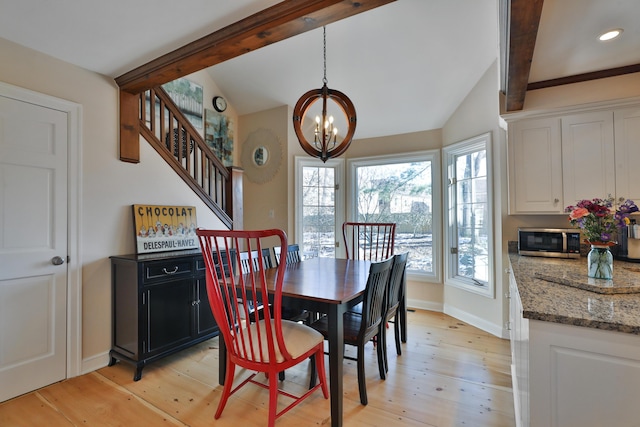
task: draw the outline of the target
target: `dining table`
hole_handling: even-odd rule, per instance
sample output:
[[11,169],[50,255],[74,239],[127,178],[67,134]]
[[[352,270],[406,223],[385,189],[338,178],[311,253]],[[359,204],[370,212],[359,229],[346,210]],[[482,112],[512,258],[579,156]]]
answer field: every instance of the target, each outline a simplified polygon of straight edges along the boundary
[[[362,301],[368,277],[371,262],[367,260],[353,260],[318,257],[287,265],[285,270],[282,288],[283,304],[288,307],[301,308],[326,315],[328,319],[328,333],[329,385],[330,395],[331,427],[343,426],[343,359],[344,343],[343,314],[352,307]],[[219,382],[222,386],[225,380],[226,360],[226,351],[224,340],[220,340],[219,349]],[[276,267],[266,270],[267,283],[276,283],[272,279],[276,273]]]

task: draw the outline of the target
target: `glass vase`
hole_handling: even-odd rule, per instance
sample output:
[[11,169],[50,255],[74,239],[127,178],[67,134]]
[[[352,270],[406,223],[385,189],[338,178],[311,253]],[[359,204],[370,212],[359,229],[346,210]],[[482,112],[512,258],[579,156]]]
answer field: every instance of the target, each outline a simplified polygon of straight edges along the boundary
[[600,279],[612,279],[613,273],[613,256],[609,248],[609,246],[592,244],[587,258],[588,264],[588,277]]

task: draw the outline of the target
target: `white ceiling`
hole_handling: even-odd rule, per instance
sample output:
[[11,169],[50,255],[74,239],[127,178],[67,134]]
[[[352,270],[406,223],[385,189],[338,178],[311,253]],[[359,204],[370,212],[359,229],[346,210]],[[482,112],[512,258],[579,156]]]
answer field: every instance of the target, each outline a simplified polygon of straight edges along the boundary
[[[640,64],[640,1],[636,0],[545,0],[544,4],[530,72],[529,82],[535,82],[635,64]],[[598,36],[606,31],[615,28],[620,28],[624,30],[621,36],[617,39],[606,42],[599,41]]]
[[[498,56],[498,0],[400,0],[327,26],[327,72],[328,86],[346,93],[354,103],[359,118],[355,139],[441,128],[467,94]],[[116,77],[175,49],[279,2],[275,0],[112,0],[108,1],[88,0],[0,0],[0,37],[4,38],[90,70],[112,77]],[[530,82],[640,62],[640,2],[636,0],[545,0]],[[285,105],[293,106],[303,92],[323,86],[322,29],[317,29],[236,58],[211,68],[210,73],[224,95],[240,115]],[[625,31],[620,42],[594,43],[597,32],[610,27],[623,27]]]

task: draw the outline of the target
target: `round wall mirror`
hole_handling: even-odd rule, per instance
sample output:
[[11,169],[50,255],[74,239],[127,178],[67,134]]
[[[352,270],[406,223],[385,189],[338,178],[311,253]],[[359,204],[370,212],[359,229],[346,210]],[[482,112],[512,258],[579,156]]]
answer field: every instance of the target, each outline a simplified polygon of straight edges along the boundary
[[241,161],[241,165],[248,180],[258,184],[265,183],[273,179],[280,167],[283,155],[281,144],[276,134],[272,131],[268,129],[257,129],[249,134],[242,146]]
[[258,166],[263,166],[267,164],[269,156],[269,153],[266,147],[262,146],[258,146],[253,152],[253,162]]

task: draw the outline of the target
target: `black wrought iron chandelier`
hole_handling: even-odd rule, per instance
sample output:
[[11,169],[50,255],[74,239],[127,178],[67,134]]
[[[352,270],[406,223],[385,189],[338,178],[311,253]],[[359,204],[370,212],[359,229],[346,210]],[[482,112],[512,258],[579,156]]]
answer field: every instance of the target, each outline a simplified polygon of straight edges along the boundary
[[[322,88],[308,91],[296,103],[293,113],[293,122],[294,130],[301,146],[308,155],[320,158],[324,163],[330,158],[339,156],[347,150],[352,140],[356,126],[356,114],[354,105],[345,94],[337,90],[329,89],[327,85],[326,66],[326,28],[323,26],[323,39],[324,71],[323,84]],[[313,131],[314,137],[312,143],[307,140],[303,132],[303,126],[306,115],[310,107],[317,101],[322,101],[321,114],[316,116]],[[329,100],[338,106],[345,116],[347,128],[342,138],[333,115],[329,115],[327,105]]]

